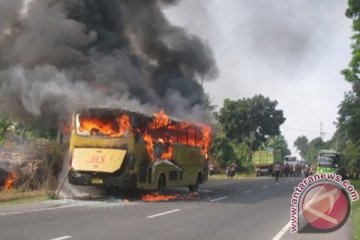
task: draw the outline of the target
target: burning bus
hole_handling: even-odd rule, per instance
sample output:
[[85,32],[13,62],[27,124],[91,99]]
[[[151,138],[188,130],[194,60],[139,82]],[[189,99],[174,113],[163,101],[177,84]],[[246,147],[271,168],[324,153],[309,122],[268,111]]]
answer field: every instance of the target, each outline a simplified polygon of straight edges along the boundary
[[190,191],[197,191],[199,185],[207,180],[208,173],[208,155],[211,136],[211,128],[205,125],[174,120],[170,118],[162,111],[152,116],[120,109],[86,109],[74,113],[73,117],[69,152],[70,156],[69,183],[77,185],[88,185],[149,190],[158,190],[171,187],[188,187]]

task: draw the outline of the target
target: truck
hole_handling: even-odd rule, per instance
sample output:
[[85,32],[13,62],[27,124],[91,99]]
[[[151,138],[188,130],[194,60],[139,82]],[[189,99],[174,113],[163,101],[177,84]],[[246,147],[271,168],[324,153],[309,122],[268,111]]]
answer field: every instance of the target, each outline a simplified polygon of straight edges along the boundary
[[284,165],[288,165],[291,170],[294,171],[295,171],[295,168],[298,163],[297,157],[296,156],[292,156],[288,155],[284,157],[284,162],[283,160]]
[[277,162],[280,163],[282,158],[281,153],[280,151],[272,149],[265,149],[267,150],[262,150],[256,151],[252,153],[252,160],[255,167],[256,175],[257,177],[262,176],[268,176],[273,174],[273,167]]

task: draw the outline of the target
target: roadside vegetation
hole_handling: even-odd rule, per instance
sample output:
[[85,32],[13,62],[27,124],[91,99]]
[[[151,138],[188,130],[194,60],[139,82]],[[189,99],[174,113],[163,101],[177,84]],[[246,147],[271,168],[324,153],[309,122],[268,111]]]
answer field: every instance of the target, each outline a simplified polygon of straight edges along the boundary
[[62,169],[63,161],[65,154],[67,148],[65,144],[58,143],[56,134],[47,129],[35,128],[28,126],[24,126],[13,123],[7,126],[6,133],[0,136],[1,140],[0,157],[1,162],[0,169],[0,204],[9,203],[18,203],[48,199],[50,198],[52,194],[58,186],[58,176]]
[[218,112],[214,113],[216,121],[214,124],[216,133],[213,142],[211,152],[212,162],[217,168],[224,169],[232,163],[235,162],[237,166],[237,172],[241,174],[251,174],[255,169],[252,160],[252,152],[257,150],[276,149],[280,151],[282,156],[290,154],[286,140],[281,134],[280,127],[285,121],[285,117],[283,115],[283,111],[277,108],[277,101],[261,95],[255,95],[254,97],[235,100],[225,99],[222,107]]
[[244,179],[256,177],[256,176],[255,172],[251,172],[247,173],[236,173],[234,177],[232,178],[228,177],[225,173],[215,174],[208,178],[211,179],[221,180],[230,179]]
[[39,190],[25,191],[14,189],[7,191],[1,191],[0,194],[0,205],[9,204],[14,204],[28,202],[39,201],[43,200],[50,199],[50,195],[48,191],[46,190]]
[[[360,200],[353,202],[352,206],[351,219],[352,224],[353,228],[353,239],[356,240],[360,240]],[[358,193],[360,193],[360,180],[352,180],[351,182],[353,186],[354,186]]]

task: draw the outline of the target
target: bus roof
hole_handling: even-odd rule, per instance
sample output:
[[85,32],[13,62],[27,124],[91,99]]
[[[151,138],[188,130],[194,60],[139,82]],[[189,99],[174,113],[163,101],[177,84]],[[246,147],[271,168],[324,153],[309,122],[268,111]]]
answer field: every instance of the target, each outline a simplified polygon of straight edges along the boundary
[[330,149],[322,149],[319,151],[319,155],[323,154],[327,154],[336,155],[340,154],[340,153],[334,150]]
[[[100,117],[105,115],[117,115],[124,114],[124,113],[142,118],[146,119],[150,121],[150,120],[154,119],[154,114],[148,114],[143,112],[137,111],[132,111],[125,108],[121,109],[122,108],[83,108],[85,109],[80,109],[74,112],[75,114],[77,113],[82,115],[89,116],[91,117],[96,116]],[[185,123],[190,126],[196,128],[202,127],[204,124],[189,120],[181,120],[171,117],[169,117],[169,121],[170,119],[173,124],[178,124]]]

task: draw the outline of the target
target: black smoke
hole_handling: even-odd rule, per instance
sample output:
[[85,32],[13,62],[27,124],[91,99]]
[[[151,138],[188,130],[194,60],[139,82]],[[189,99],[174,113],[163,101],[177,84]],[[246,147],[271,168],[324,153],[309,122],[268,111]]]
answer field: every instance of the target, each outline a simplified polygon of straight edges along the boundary
[[175,0],[38,0],[27,1],[12,0],[0,0],[0,110],[2,115],[7,115],[17,118],[31,120],[51,122],[55,124],[56,120],[77,108],[90,107],[118,107],[147,111],[162,109],[174,115],[188,114],[201,109],[203,90],[200,81],[217,78],[217,70],[212,51],[197,37],[188,33],[184,29],[170,25],[162,11],[165,6],[176,4]]

